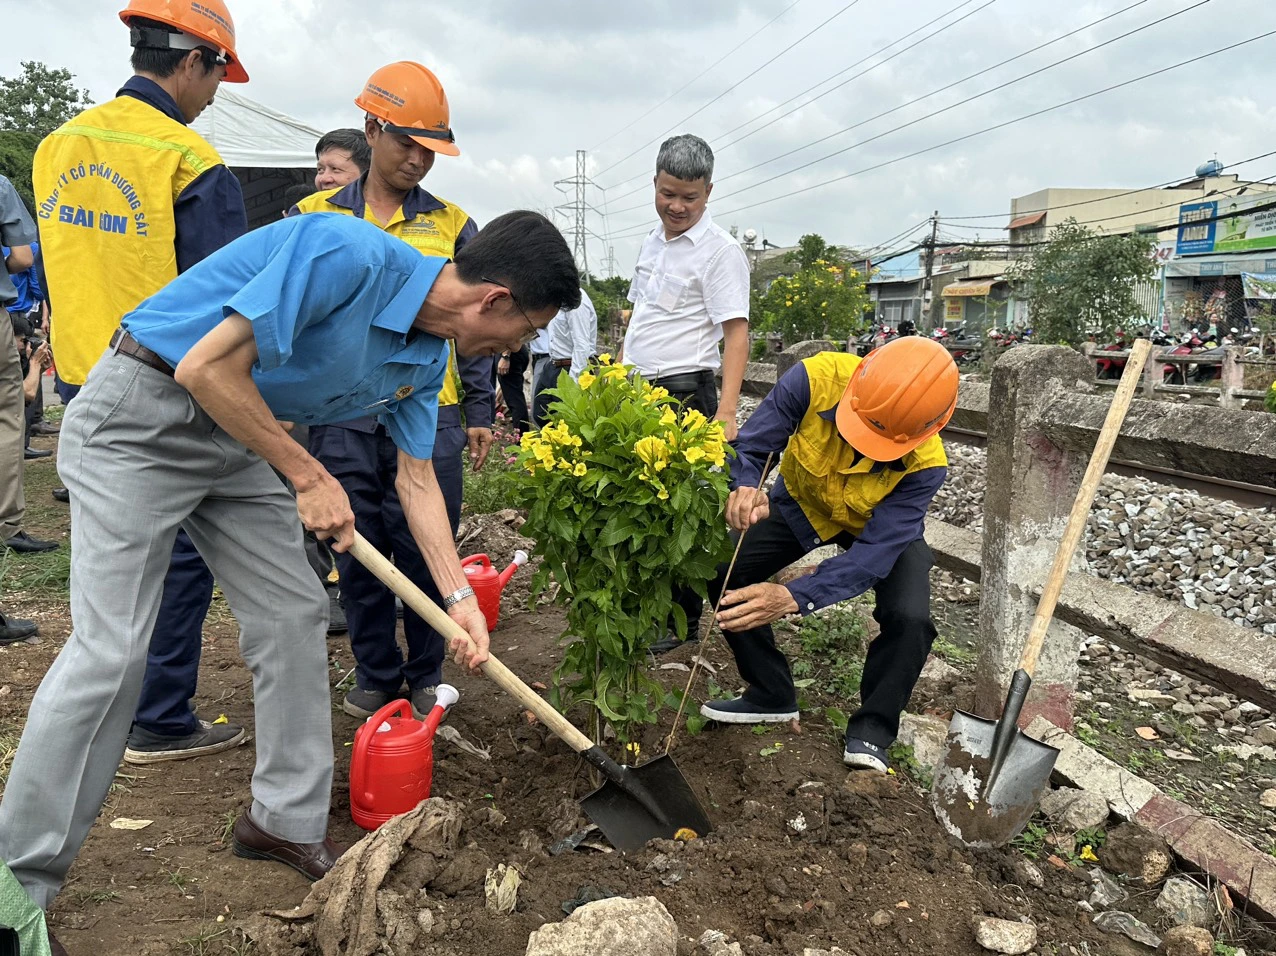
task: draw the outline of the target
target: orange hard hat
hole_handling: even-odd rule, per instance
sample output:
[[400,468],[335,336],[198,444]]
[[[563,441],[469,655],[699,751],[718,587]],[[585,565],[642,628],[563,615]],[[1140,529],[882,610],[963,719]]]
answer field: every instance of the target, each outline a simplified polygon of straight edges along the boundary
[[[235,50],[235,30],[233,20],[223,0],[129,0],[128,6],[118,14],[125,24],[132,26],[130,21],[136,17],[150,19],[174,28],[214,50],[226,59],[226,82],[247,82],[249,78],[241,63]],[[166,40],[166,49],[193,49],[194,45],[188,47],[175,45],[172,38]]]
[[441,83],[427,67],[412,61],[399,61],[377,69],[370,77],[355,104],[380,121],[383,129],[409,137],[420,145],[444,155],[457,156],[460,152],[451,128],[448,102]]
[[936,341],[919,336],[905,336],[894,340],[870,352],[855,369],[836,410],[836,424],[842,437],[866,458],[881,462],[898,460],[941,430],[951,418],[956,406],[959,378],[957,367],[948,351]]

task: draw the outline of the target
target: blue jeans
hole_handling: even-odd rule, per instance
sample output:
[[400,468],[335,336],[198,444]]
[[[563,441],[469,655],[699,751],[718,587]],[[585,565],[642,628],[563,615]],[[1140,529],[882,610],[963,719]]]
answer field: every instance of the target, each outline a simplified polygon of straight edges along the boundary
[[[395,487],[398,450],[382,426],[375,433],[340,426],[312,427],[310,451],[345,488],[359,532],[431,599],[440,604],[442,599],[411,533]],[[404,631],[408,649],[406,661],[396,639],[395,595],[355,559],[345,553],[335,554],[349,633],[356,662],[356,681],[364,689],[397,694],[405,681],[411,690],[436,685],[441,680],[445,646],[443,638],[410,609],[404,608]],[[459,523],[462,492],[462,451],[467,441],[456,406],[443,406],[440,411],[432,464],[444,497],[453,536]]]

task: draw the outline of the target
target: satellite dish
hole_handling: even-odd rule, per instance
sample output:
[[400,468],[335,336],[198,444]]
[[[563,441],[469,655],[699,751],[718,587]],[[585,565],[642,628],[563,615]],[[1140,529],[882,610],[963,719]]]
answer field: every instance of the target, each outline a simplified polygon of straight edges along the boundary
[[743,234],[743,239],[744,243],[751,246],[756,242],[758,235],[756,230],[752,228],[747,228]]

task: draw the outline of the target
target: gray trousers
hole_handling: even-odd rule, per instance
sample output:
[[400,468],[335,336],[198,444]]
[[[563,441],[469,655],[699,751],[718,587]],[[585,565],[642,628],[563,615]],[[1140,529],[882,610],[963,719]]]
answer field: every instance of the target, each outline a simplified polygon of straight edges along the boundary
[[59,473],[70,491],[72,536],[71,597],[73,632],[36,692],[0,807],[0,854],[38,906],[49,907],[106,797],[122,755],[140,693],[148,647],[178,526],[184,527],[216,576],[239,623],[241,653],[252,675],[257,759],[252,781],[252,815],[258,824],[287,841],[320,842],[326,834],[333,763],[330,696],[325,639],[328,606],[321,585],[306,561],[295,502],[267,463],[224,432],[172,378],[125,356],[108,353],[93,369],[83,390],[67,411],[60,438]]
[[22,387],[21,361],[7,312],[0,311],[3,320],[0,324],[0,542],[21,532],[25,508],[24,489],[24,461],[23,452],[25,445],[24,401]]

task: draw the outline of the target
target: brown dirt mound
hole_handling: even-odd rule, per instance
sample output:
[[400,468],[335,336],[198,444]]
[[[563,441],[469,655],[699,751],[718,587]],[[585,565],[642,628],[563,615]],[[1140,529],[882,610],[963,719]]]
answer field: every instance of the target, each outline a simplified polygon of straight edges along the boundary
[[[483,682],[473,682],[451,722],[464,736],[489,745],[493,759],[488,763],[440,745],[436,754],[435,797],[444,797],[415,811],[461,821],[459,835],[429,842],[400,833],[371,840],[398,845],[402,854],[359,850],[361,894],[319,884],[301,912],[315,918],[253,929],[264,956],[376,952],[361,935],[359,948],[323,947],[356,922],[366,927],[369,901],[376,898],[376,943],[387,952],[425,951],[402,947],[406,927],[431,940],[430,953],[524,954],[529,934],[545,922],[561,920],[574,903],[610,895],[657,896],[677,921],[684,952],[707,929],[724,931],[752,956],[800,955],[806,946],[839,946],[851,953],[963,956],[982,953],[970,927],[971,916],[1028,917],[1038,926],[1041,941],[1070,945],[1088,939],[1092,952],[1115,952],[1116,941],[1093,928],[1074,902],[1090,890],[1080,875],[1045,866],[1045,889],[1021,888],[1013,866],[1021,857],[1015,850],[972,852],[949,843],[917,788],[905,778],[846,774],[840,763],[840,748],[830,728],[811,718],[802,735],[772,727],[757,735],[747,727],[716,729],[681,738],[675,755],[718,827],[713,833],[688,843],[659,841],[628,857],[608,850],[599,838],[574,851],[551,853],[553,843],[587,825],[575,802],[590,786],[583,764],[539,725],[529,724],[514,702]],[[500,862],[518,867],[523,877],[513,914],[495,914],[485,906],[484,877]],[[351,901],[349,910],[323,935],[321,922],[337,897]],[[659,732],[653,728],[644,742],[644,754],[659,753]]]

